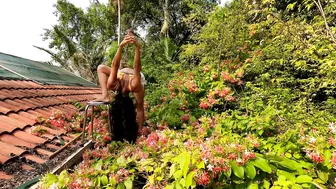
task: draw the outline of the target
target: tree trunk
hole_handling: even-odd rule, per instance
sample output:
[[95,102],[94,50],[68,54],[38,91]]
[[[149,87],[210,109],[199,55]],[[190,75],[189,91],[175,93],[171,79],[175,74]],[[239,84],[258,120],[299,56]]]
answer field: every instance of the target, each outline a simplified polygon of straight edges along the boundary
[[166,37],[168,38],[169,36],[170,19],[169,16],[170,16],[169,9],[169,0],[165,0],[165,3],[163,4],[164,18],[164,22],[161,29],[161,34],[162,34]]

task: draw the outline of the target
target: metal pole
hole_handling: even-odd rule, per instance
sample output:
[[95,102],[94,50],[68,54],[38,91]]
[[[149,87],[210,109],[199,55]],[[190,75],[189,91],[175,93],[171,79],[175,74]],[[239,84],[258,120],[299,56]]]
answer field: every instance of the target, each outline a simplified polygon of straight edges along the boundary
[[111,123],[110,109],[110,105],[108,103],[107,107],[108,113],[108,123],[110,135],[112,138],[113,130]]
[[82,139],[82,143],[84,143],[85,134],[86,126],[87,113],[89,106],[88,104],[85,108],[84,115],[83,126]]
[[92,106],[92,110],[91,119],[91,137],[92,139],[90,140],[93,140],[93,128],[94,114],[94,106]]
[[120,0],[118,0],[118,46],[120,44],[121,34],[121,9]]

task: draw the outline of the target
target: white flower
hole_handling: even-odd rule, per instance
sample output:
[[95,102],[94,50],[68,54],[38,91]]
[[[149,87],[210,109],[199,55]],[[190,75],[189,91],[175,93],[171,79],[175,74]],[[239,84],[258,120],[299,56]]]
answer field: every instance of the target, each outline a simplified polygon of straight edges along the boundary
[[309,141],[311,143],[315,143],[316,142],[316,138],[315,137],[311,137]]
[[332,123],[329,123],[329,129],[334,135],[336,132],[336,124],[334,122],[330,122]]
[[244,161],[240,158],[237,158],[236,161],[238,163],[242,163]]
[[52,184],[49,188],[50,189],[58,189],[58,187],[57,183]]
[[203,158],[204,163],[206,164],[208,161],[206,158]]
[[210,164],[207,166],[207,168],[210,172],[211,171],[213,170],[214,166]]

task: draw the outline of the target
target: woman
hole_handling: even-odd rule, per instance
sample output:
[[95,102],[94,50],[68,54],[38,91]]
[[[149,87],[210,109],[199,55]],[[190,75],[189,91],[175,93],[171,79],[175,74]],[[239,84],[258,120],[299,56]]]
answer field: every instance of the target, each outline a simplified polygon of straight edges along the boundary
[[[108,90],[116,91],[124,96],[128,96],[131,91],[133,93],[136,100],[136,119],[138,126],[139,132],[142,128],[144,120],[144,97],[145,91],[144,89],[145,79],[141,72],[141,68],[140,55],[141,46],[135,38],[133,34],[129,31],[124,40],[120,44],[115,56],[112,62],[111,68],[105,65],[99,65],[97,70],[98,74],[99,81],[102,91],[102,96],[94,101],[101,101],[105,102],[109,101]],[[119,70],[123,47],[128,44],[135,44],[134,69],[126,68]]]

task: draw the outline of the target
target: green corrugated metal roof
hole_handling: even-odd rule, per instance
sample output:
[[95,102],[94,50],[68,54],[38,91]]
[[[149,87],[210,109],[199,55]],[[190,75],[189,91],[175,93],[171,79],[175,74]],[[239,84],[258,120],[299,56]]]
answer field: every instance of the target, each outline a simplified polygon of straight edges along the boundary
[[20,79],[25,79],[21,77],[19,75],[13,74],[13,73],[6,70],[1,67],[0,68],[0,78],[5,78]]
[[[35,61],[6,54],[0,52],[0,65],[31,80],[37,81],[42,84],[61,85],[81,86],[96,87],[97,85],[84,79],[77,76],[59,67]],[[0,72],[1,77],[17,79],[22,78],[16,74],[8,73],[9,71],[2,69]]]

